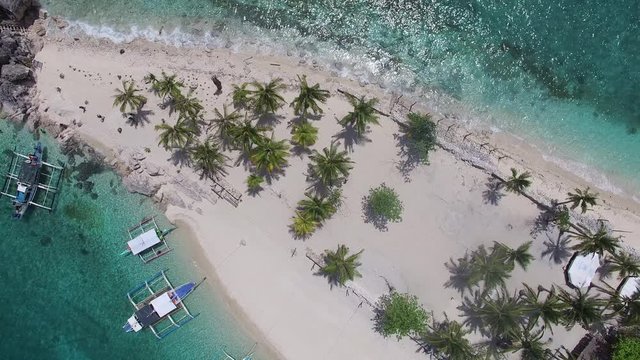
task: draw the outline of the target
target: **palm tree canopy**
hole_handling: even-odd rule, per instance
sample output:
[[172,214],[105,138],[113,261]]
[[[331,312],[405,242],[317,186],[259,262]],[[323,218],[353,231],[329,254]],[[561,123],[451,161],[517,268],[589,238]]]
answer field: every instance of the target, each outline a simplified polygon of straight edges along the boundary
[[329,148],[324,148],[321,153],[315,150],[311,156],[309,157],[311,161],[310,168],[310,175],[323,185],[329,187],[339,185],[348,176],[349,172],[353,167],[351,164],[353,163],[347,155],[347,151],[339,151],[337,143],[332,143]]
[[229,133],[232,139],[233,146],[246,152],[250,151],[253,147],[260,139],[264,137],[263,133],[267,129],[253,125],[251,120],[245,119],[240,125],[234,126],[229,129]]
[[184,116],[192,118],[199,117],[204,108],[200,102],[200,100],[194,96],[190,90],[186,96],[176,92],[173,96],[172,106],[175,111]]
[[423,340],[442,354],[449,360],[468,360],[476,355],[473,347],[465,337],[469,332],[459,322],[446,320],[440,323],[435,323],[429,327],[423,336]]
[[243,116],[236,111],[228,113],[226,103],[223,106],[223,111],[221,112],[216,108],[214,108],[215,118],[210,121],[210,127],[215,127],[216,131],[216,135],[223,140],[227,140],[231,139],[231,134],[233,131],[232,129],[237,126],[238,122]]
[[483,280],[485,292],[500,287],[504,287],[506,279],[511,277],[512,266],[507,263],[503,254],[495,249],[490,253],[488,253],[485,247],[481,245],[477,250],[472,253],[471,263],[474,274],[474,278]]
[[574,294],[571,293],[563,289],[560,289],[558,295],[559,299],[564,303],[565,309],[563,312],[562,322],[568,329],[572,328],[575,324],[580,324],[583,328],[588,329],[592,327],[593,325],[601,323],[603,318],[603,311],[606,301],[603,299],[593,296],[589,296],[586,292],[584,293],[580,290],[576,290]]
[[256,113],[259,114],[275,113],[285,102],[283,97],[278,93],[286,87],[282,82],[282,78],[277,78],[269,82],[264,84],[257,82],[252,83],[255,89],[251,91],[251,102]]
[[518,297],[509,295],[504,288],[496,295],[491,297],[485,297],[477,309],[476,316],[481,320],[489,334],[494,338],[498,338],[507,339],[512,337],[512,334],[519,329],[521,325],[525,323],[526,317],[526,309],[520,302]]
[[542,340],[544,333],[544,328],[535,329],[535,328],[524,327],[512,335],[514,340],[510,348],[513,353],[520,351],[519,358],[522,360],[551,360],[552,358],[548,349],[546,349]]
[[184,87],[184,83],[182,81],[176,80],[176,76],[175,74],[168,76],[163,70],[162,74],[162,78],[154,83],[152,86],[152,88],[156,94],[164,99],[166,96],[170,95],[174,96],[180,93],[180,89]]
[[186,126],[185,124],[178,122],[175,126],[171,126],[165,123],[160,124],[155,126],[155,130],[160,131],[159,137],[160,139],[158,145],[162,146],[167,150],[171,148],[181,148],[187,145],[192,139],[194,135],[193,130]]
[[[549,329],[553,333],[552,325],[557,325],[561,320],[563,312],[566,309],[564,303],[559,299],[555,293],[555,289],[552,285],[551,290],[547,291],[539,287],[538,291],[534,291],[531,287],[526,284],[523,284],[526,289],[520,290],[520,299],[529,317],[528,324],[536,324],[540,318],[543,321],[545,329]],[[546,291],[547,294],[546,298],[542,299],[540,297],[542,291]]]
[[201,171],[201,176],[209,178],[215,178],[221,175],[225,175],[227,166],[226,161],[230,159],[221,152],[215,144],[212,141],[208,140],[203,143],[197,145],[190,150],[191,157],[196,167],[196,169]]
[[524,243],[517,248],[513,249],[506,245],[502,243],[496,242],[494,244],[494,251],[501,252],[504,257],[506,261],[513,269],[517,263],[524,271],[535,257],[530,254],[530,248],[532,244],[532,240]]
[[151,84],[153,88],[153,85],[158,82],[156,75],[150,72],[145,75],[143,79],[146,84]]
[[300,211],[310,216],[319,223],[325,220],[330,218],[337,210],[333,202],[329,198],[317,196],[313,196],[307,193],[305,194],[306,198],[298,202],[298,206],[300,209]]
[[325,266],[321,269],[321,273],[328,277],[330,281],[334,284],[342,286],[348,281],[352,281],[356,278],[362,276],[357,269],[361,264],[358,259],[364,250],[361,250],[354,254],[349,255],[349,248],[344,245],[339,245],[336,251],[327,250],[324,257],[325,262]]
[[506,190],[515,193],[520,193],[522,192],[531,185],[531,175],[528,171],[523,173],[519,174],[515,168],[511,168],[511,175],[504,184]]
[[637,276],[640,272],[640,262],[638,258],[631,254],[627,252],[623,251],[619,251],[613,254],[609,260],[611,267],[610,266],[611,271],[618,272],[619,278],[624,278],[628,276]]
[[374,107],[378,102],[378,98],[372,98],[366,101],[364,95],[359,99],[352,96],[348,96],[348,100],[353,107],[353,110],[347,114],[344,118],[339,121],[340,124],[344,126],[350,126],[354,128],[357,134],[361,136],[366,133],[369,124],[378,124],[378,119],[377,112]]
[[597,253],[602,256],[605,251],[611,254],[615,254],[620,246],[620,239],[611,235],[606,227],[602,223],[598,230],[594,233],[586,229],[583,233],[571,235],[574,237],[580,242],[573,247],[573,249],[584,254]]
[[249,84],[248,83],[244,83],[239,86],[234,84],[233,86],[232,99],[233,106],[237,109],[241,109],[245,108],[250,105],[251,101],[250,94],[251,96],[251,91],[247,88]]
[[291,142],[300,146],[306,148],[315,144],[317,140],[318,134],[318,128],[314,127],[310,122],[304,121],[302,123],[295,125],[292,129],[292,137]]
[[567,202],[573,203],[572,204],[570,209],[574,209],[580,206],[582,214],[587,212],[589,206],[593,206],[597,205],[597,201],[598,193],[593,193],[589,192],[590,188],[588,186],[585,190],[581,190],[577,188],[575,189],[576,193],[569,192],[568,195]]
[[264,137],[260,138],[251,152],[250,159],[256,167],[258,171],[266,171],[267,173],[271,173],[275,171],[280,170],[287,164],[287,158],[289,155],[288,149],[290,145],[287,145],[285,140],[277,141]]
[[123,81],[122,83],[123,89],[116,89],[117,94],[114,95],[114,99],[113,106],[119,106],[120,112],[125,113],[128,106],[132,111],[139,109],[146,103],[147,99],[146,97],[136,93],[142,90],[135,87],[135,83],[132,79],[131,81]]
[[298,79],[300,83],[300,94],[291,102],[290,106],[294,108],[295,115],[299,115],[306,116],[310,108],[314,114],[323,113],[323,110],[319,107],[318,102],[325,103],[329,96],[329,91],[321,89],[318,84],[311,86],[308,85],[306,75],[302,76],[298,75]]
[[292,218],[293,222],[291,225],[291,229],[295,236],[299,238],[306,238],[312,234],[316,230],[318,223],[311,215],[307,214],[297,211],[296,216]]

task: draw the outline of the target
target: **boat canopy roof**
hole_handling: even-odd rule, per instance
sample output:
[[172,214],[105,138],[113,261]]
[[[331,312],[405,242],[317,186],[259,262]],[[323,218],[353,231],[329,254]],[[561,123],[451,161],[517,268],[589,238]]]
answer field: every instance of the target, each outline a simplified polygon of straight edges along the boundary
[[631,276],[624,279],[618,290],[621,297],[632,298],[636,293],[640,292],[640,277],[631,277]]
[[132,254],[136,255],[152,247],[157,244],[161,241],[157,234],[155,229],[151,229],[131,240],[127,242],[129,249],[131,249]]
[[593,278],[595,275],[597,270],[600,266],[600,258],[598,254],[594,253],[584,255],[576,253],[570,261],[566,269],[569,283],[578,288],[582,288],[590,286]]
[[153,308],[160,317],[163,317],[171,312],[178,307],[174,304],[169,295],[169,291],[160,296],[150,302]]

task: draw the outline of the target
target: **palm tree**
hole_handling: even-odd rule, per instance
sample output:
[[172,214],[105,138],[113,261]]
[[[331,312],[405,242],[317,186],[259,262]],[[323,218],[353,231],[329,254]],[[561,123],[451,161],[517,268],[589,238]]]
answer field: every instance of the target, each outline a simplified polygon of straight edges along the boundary
[[146,85],[147,84],[151,84],[153,90],[153,86],[158,82],[156,75],[150,72],[145,75],[143,79]]
[[212,119],[209,126],[216,128],[216,134],[223,142],[230,141],[232,137],[231,136],[234,127],[236,127],[239,121],[243,117],[236,111],[229,113],[227,111],[227,106],[228,105],[224,104],[222,113],[216,108],[214,108],[214,112],[217,118]]
[[496,295],[491,297],[486,296],[476,309],[476,316],[484,325],[485,329],[492,338],[500,340],[506,340],[511,339],[513,335],[525,321],[526,313],[526,309],[520,302],[518,297],[509,295],[503,287]]
[[192,140],[193,136],[193,131],[183,123],[179,122],[175,126],[171,126],[165,123],[160,124],[155,126],[155,130],[160,131],[160,140],[158,144],[166,150],[173,148],[182,148]]
[[308,122],[304,121],[299,124],[293,126],[292,131],[292,137],[291,142],[298,145],[303,148],[307,148],[315,144],[317,140],[318,136],[318,129]]
[[550,351],[545,347],[543,342],[541,341],[544,335],[544,328],[540,328],[536,329],[532,327],[525,327],[513,334],[513,342],[510,348],[511,352],[520,352],[519,358],[522,360],[542,360],[551,359]]
[[248,190],[251,193],[257,193],[261,188],[261,186],[264,181],[264,177],[261,176],[256,174],[251,174],[247,177],[246,181]]
[[343,126],[350,126],[356,131],[357,135],[362,136],[367,130],[369,124],[378,124],[378,118],[376,114],[377,112],[374,107],[378,102],[377,98],[366,100],[364,96],[359,99],[354,96],[348,96],[348,100],[353,107],[353,110],[347,114],[344,118],[338,122]]
[[250,159],[251,161],[259,172],[265,172],[270,173],[281,170],[287,163],[287,158],[289,154],[288,150],[289,146],[287,145],[285,140],[275,141],[272,136],[272,139],[261,137],[257,142],[255,147],[251,150]]
[[[544,328],[550,330],[553,334],[553,329],[552,325],[557,325],[561,320],[565,306],[563,302],[559,299],[555,293],[555,288],[552,286],[550,290],[546,290],[540,286],[539,286],[536,292],[527,284],[523,284],[525,288],[519,292],[520,299],[529,317],[527,322],[529,325],[536,324],[540,318],[543,322]],[[540,299],[540,296],[543,291],[548,293],[545,299]]]
[[190,152],[192,160],[195,165],[196,169],[201,171],[201,177],[205,177],[213,179],[221,175],[225,175],[226,173],[225,167],[229,165],[225,163],[230,159],[225,155],[223,154],[213,142],[208,139],[206,141],[195,146]]
[[132,79],[131,81],[123,81],[122,83],[123,89],[116,89],[117,94],[114,97],[113,107],[119,106],[120,112],[125,113],[128,106],[132,111],[140,109],[147,101],[146,97],[142,95],[136,94],[138,92],[142,90],[135,88],[135,83]]
[[488,253],[485,247],[482,244],[477,250],[472,253],[471,264],[474,278],[483,280],[484,286],[484,291],[487,292],[498,287],[504,288],[506,279],[510,278],[510,273],[512,268],[509,264],[505,262],[505,258],[501,252],[495,250],[490,253]]
[[531,175],[528,171],[523,173],[519,174],[515,168],[511,168],[511,176],[504,182],[504,186],[506,190],[514,193],[521,193],[527,188],[531,185]]
[[292,231],[297,238],[306,238],[310,236],[316,229],[318,225],[317,221],[307,214],[297,211],[296,216],[292,218],[293,222],[290,227]]
[[298,202],[298,206],[301,212],[307,214],[316,221],[320,223],[329,218],[335,213],[337,209],[330,199],[324,197],[314,196],[305,193],[306,198]]
[[192,91],[188,91],[190,92],[185,96],[179,93],[172,93],[173,100],[172,103],[172,108],[180,114],[190,118],[194,118],[199,117],[204,108],[203,107],[199,99],[192,95]]
[[588,186],[585,190],[581,190],[577,188],[575,189],[576,193],[569,192],[568,195],[567,201],[561,203],[558,205],[572,203],[571,209],[574,209],[580,206],[582,214],[587,212],[589,206],[593,206],[597,205],[596,201],[599,194],[597,193],[589,193],[590,188]]
[[168,76],[163,70],[162,75],[162,79],[157,81],[152,86],[152,88],[156,94],[164,99],[169,95],[174,96],[177,94],[180,94],[180,89],[184,87],[184,83],[182,81],[176,80],[176,76],[175,74]]
[[428,327],[422,338],[429,345],[437,350],[441,354],[450,360],[469,360],[475,356],[475,352],[473,347],[465,337],[469,332],[459,323],[455,321],[451,321],[446,318],[443,322],[437,323],[433,322],[433,325]]
[[530,248],[533,241],[528,241],[521,245],[517,248],[513,249],[506,245],[498,242],[494,242],[494,250],[503,252],[506,261],[513,269],[516,263],[525,271],[531,261],[535,259],[533,255],[530,254]]
[[580,233],[571,232],[571,236],[575,238],[580,242],[573,247],[573,249],[583,254],[597,253],[602,256],[605,251],[614,255],[620,246],[620,242],[619,238],[613,237],[609,232],[605,226],[601,222],[599,229],[594,233],[587,229],[586,229]]
[[294,114],[306,117],[309,109],[313,111],[314,115],[320,113],[324,113],[317,103],[318,102],[325,103],[329,95],[329,91],[321,89],[320,88],[318,83],[310,87],[307,82],[306,75],[302,76],[298,75],[298,79],[300,83],[300,94],[291,102],[290,106],[294,108]]
[[609,260],[610,266],[610,270],[618,273],[619,277],[624,278],[628,276],[637,276],[640,272],[640,263],[637,257],[634,256],[627,252],[621,251],[620,252],[614,253]]
[[558,297],[564,304],[565,308],[561,322],[570,330],[575,324],[579,324],[585,329],[590,329],[593,325],[601,323],[603,319],[603,310],[606,302],[602,299],[594,296],[589,296],[586,292],[584,293],[579,289],[573,294],[563,289],[559,289]]
[[234,84],[233,86],[232,99],[233,104],[236,109],[242,109],[246,108],[250,105],[251,101],[250,94],[251,96],[251,91],[247,89],[248,83],[244,83],[239,86]]
[[349,248],[344,245],[339,245],[336,251],[327,250],[324,256],[325,266],[321,268],[321,273],[327,277],[332,285],[337,285],[344,286],[347,281],[353,281],[355,278],[363,276],[356,269],[362,264],[357,260],[364,250],[361,250],[357,253],[348,256]]
[[258,82],[253,82],[252,84],[256,89],[251,91],[251,102],[256,113],[259,114],[275,113],[283,104],[285,102],[283,98],[279,93],[282,90],[287,87],[282,82],[282,78],[276,78],[270,82],[262,84]]
[[310,166],[310,176],[325,187],[331,187],[341,184],[346,178],[353,167],[351,164],[353,163],[347,155],[347,151],[339,151],[337,143],[332,143],[329,148],[324,148],[321,153],[315,150],[310,157],[311,162]]
[[245,152],[249,152],[253,147],[260,139],[264,137],[263,133],[266,129],[256,126],[254,126],[250,120],[246,118],[241,124],[229,128],[229,134],[231,137],[233,146]]

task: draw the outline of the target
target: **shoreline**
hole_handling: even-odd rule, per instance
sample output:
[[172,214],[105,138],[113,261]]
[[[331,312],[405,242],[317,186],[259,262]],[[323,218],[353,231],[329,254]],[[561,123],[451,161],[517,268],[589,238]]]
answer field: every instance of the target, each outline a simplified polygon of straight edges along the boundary
[[[455,126],[455,119],[445,119],[439,127],[443,146],[450,150],[434,153],[431,167],[423,167],[411,175],[420,179],[404,185],[386,162],[375,162],[376,158],[388,160],[393,123],[384,118],[372,131],[373,144],[358,147],[353,156],[356,160],[355,179],[344,188],[351,196],[345,209],[316,236],[304,243],[288,242],[281,238],[293,205],[302,192],[300,169],[304,168],[301,159],[292,158],[286,176],[276,181],[257,199],[243,195],[245,203],[235,210],[222,201],[189,198],[181,193],[184,208],[169,205],[166,214],[169,219],[192,218],[190,229],[194,230],[198,242],[196,250],[211,266],[211,272],[216,275],[230,304],[239,308],[240,317],[251,324],[281,358],[299,358],[309,340],[297,346],[291,336],[303,337],[284,325],[299,324],[295,314],[310,316],[312,321],[325,320],[319,328],[346,331],[339,319],[343,316],[356,322],[354,334],[368,327],[368,315],[353,309],[353,300],[327,290],[323,280],[309,279],[308,260],[288,255],[291,248],[312,248],[317,253],[346,235],[355,237],[353,248],[363,246],[365,238],[370,237],[373,243],[371,264],[366,270],[368,275],[388,276],[404,289],[414,289],[422,295],[429,293],[416,279],[421,259],[408,260],[407,268],[400,271],[382,257],[388,246],[381,241],[384,234],[371,233],[365,228],[351,229],[351,222],[358,218],[358,194],[372,184],[368,172],[377,171],[384,175],[408,197],[415,193],[417,182],[447,175],[437,184],[462,181],[462,189],[455,188],[452,202],[464,204],[468,192],[481,190],[488,172],[504,173],[516,163],[519,171],[533,169],[534,183],[531,193],[546,198],[562,198],[575,187],[583,187],[586,183],[546,161],[538,151],[527,156],[507,155],[514,158],[496,162],[493,158],[501,152],[479,144],[494,141],[514,153],[532,151],[531,147],[507,134],[477,134],[466,139],[480,138],[475,145],[458,141],[468,133],[464,128]],[[154,146],[145,157],[163,167],[169,175],[176,176],[163,150],[155,148],[156,140],[150,125],[130,129],[110,106],[110,93],[119,83],[110,72],[110,85],[105,74],[99,80],[89,79],[102,69],[118,69],[118,61],[131,61],[130,67],[117,70],[123,74],[133,71],[138,82],[142,70],[164,68],[181,76],[188,74],[189,81],[205,85],[199,76],[222,73],[227,95],[230,84],[255,79],[266,80],[280,73],[305,73],[333,91],[342,88],[381,97],[380,107],[409,107],[412,101],[397,101],[398,94],[388,94],[374,85],[362,86],[355,81],[334,76],[284,58],[233,53],[225,49],[180,49],[139,40],[126,44],[116,44],[94,39],[75,39],[61,37],[59,41],[51,37],[45,45],[46,57],[42,83],[38,82],[42,103],[51,111],[39,113],[56,124],[64,121],[72,131],[101,151],[107,150],[106,159],[118,159],[117,163],[107,160],[121,175],[130,164],[129,154],[121,148],[138,151],[145,145]],[[627,203],[618,195],[601,193],[601,198],[608,198],[606,206],[597,207],[594,214],[603,215],[631,228],[637,228],[640,204]],[[412,345],[405,342],[394,345],[372,332],[344,337],[366,346],[383,342],[379,348],[370,348],[373,357],[413,353]],[[512,219],[500,209],[490,208],[523,232],[527,228],[523,220],[536,211],[526,201],[509,197],[501,207],[517,209],[518,218]],[[252,292],[244,287],[255,281],[269,281],[269,277],[253,278],[261,268],[269,269],[291,283],[279,284],[285,280],[271,279],[274,283],[256,284],[264,292],[265,303],[251,299]],[[338,95],[334,95],[333,108],[328,109],[321,126],[329,132],[336,128],[332,117],[345,112]],[[463,255],[461,251],[482,238],[467,242],[462,241],[441,249],[445,258]],[[437,300],[421,297],[434,310],[455,309],[443,293]],[[407,198],[407,207],[416,210],[414,214],[407,214],[407,223],[432,210]],[[340,318],[329,317],[311,303],[305,307],[306,300],[334,305]],[[50,68],[55,63],[66,64],[68,60],[55,57],[64,51],[70,57],[69,62],[82,64],[82,75],[66,67]],[[244,170],[235,168],[229,174],[229,182],[242,190]],[[338,337],[330,342],[342,357],[353,351]],[[372,279],[358,284],[372,295],[380,292],[380,284]],[[77,100],[91,98],[91,112],[85,115],[77,110]],[[81,90],[64,87],[60,95],[51,90],[54,83],[70,83],[85,87]],[[265,305],[287,303],[292,314],[282,321],[283,313]],[[177,191],[173,183],[160,185],[162,195]],[[108,121],[101,125],[95,119],[95,111],[107,116]],[[205,99],[205,107],[219,106],[219,98]],[[218,244],[197,233],[221,235]],[[407,255],[391,248],[390,258],[397,260]],[[259,217],[273,208],[274,219],[269,222]],[[72,55],[92,53],[99,54],[93,61]],[[443,270],[438,257],[432,266],[440,276]],[[234,254],[236,247],[247,250],[229,259],[222,254]],[[197,182],[197,175],[185,172],[179,175]],[[288,130],[276,128],[277,136],[284,137]],[[318,144],[327,143],[330,138],[323,134]],[[238,247],[238,239],[246,240],[248,246]],[[299,291],[309,291],[309,298],[300,297]],[[404,227],[404,237],[416,236]],[[291,94],[292,78],[285,79],[290,88],[286,91]],[[124,55],[117,55],[118,48],[127,49]],[[124,129],[121,135],[115,131],[117,125]],[[222,63],[210,64],[213,56]],[[255,265],[256,269],[246,269],[246,264]],[[250,67],[246,63],[247,56],[252,57]],[[67,73],[64,80],[58,77],[61,72]],[[154,120],[166,115],[160,111]],[[484,166],[482,176],[477,168]],[[216,224],[211,224],[210,218],[218,220]],[[444,233],[453,231],[445,226]]]

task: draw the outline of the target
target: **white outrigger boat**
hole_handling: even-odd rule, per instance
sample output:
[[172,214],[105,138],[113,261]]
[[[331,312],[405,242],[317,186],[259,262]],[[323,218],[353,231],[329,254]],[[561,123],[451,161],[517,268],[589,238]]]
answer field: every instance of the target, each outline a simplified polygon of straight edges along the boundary
[[138,224],[128,229],[129,240],[126,244],[126,248],[120,255],[138,255],[145,264],[164,255],[173,250],[166,242],[165,236],[176,228],[172,228],[161,230],[155,220],[155,216],[144,220]]
[[123,326],[124,332],[138,332],[148,327],[158,339],[162,339],[168,335],[193,319],[199,314],[192,315],[184,304],[184,299],[190,295],[206,278],[199,283],[189,282],[174,288],[165,275],[165,271],[161,271],[149,279],[132,289],[127,293],[127,297],[136,310]]
[[[22,218],[30,205],[46,209],[50,211],[53,209],[53,205],[59,184],[62,178],[63,167],[54,165],[43,161],[43,147],[39,141],[34,147],[33,153],[26,155],[18,153],[14,150],[10,165],[10,169],[6,176],[5,182],[0,195],[4,195],[13,199],[12,204],[14,208],[12,218],[18,220]],[[39,201],[36,201],[36,195],[40,189],[45,193],[40,197]],[[15,188],[15,192],[11,190]]]

